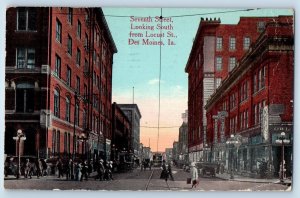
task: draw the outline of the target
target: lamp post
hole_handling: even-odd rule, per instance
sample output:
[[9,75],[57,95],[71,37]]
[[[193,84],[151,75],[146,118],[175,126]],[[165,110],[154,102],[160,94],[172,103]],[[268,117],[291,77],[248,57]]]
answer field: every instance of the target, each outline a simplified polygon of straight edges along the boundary
[[238,140],[237,140],[233,134],[232,133],[230,137],[226,142],[226,144],[229,146],[230,150],[230,179],[234,179],[233,170],[233,150],[235,146],[239,144]]
[[286,139],[286,135],[285,132],[281,132],[280,137],[276,140],[276,144],[277,143],[281,144],[281,163],[280,174],[279,172],[280,176],[280,180],[283,184],[284,180],[285,176],[284,177],[285,170],[284,165],[285,163],[284,160],[285,162],[284,157],[284,144],[289,144],[290,142],[290,140],[288,139]]
[[20,157],[21,153],[20,152],[20,144],[21,140],[25,141],[26,139],[25,133],[24,135],[22,131],[20,128],[17,132],[17,136],[13,137],[13,138],[16,142],[16,151],[18,158],[18,166],[17,179],[21,178],[20,177],[20,160],[21,162]]
[[208,144],[205,144],[203,149],[205,153],[204,157],[205,155],[205,159],[204,162],[208,162],[209,161],[208,158],[208,152],[210,151],[210,147],[208,147]]

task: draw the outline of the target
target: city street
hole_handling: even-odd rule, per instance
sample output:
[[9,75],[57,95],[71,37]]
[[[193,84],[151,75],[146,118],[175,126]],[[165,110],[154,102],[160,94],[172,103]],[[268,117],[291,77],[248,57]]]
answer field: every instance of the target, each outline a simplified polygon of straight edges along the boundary
[[186,178],[189,177],[189,173],[182,171],[184,170],[174,168],[172,172],[175,180],[166,182],[160,178],[160,169],[157,168],[153,170],[140,171],[140,169],[136,169],[131,172],[114,174],[114,180],[110,181],[96,181],[91,176],[88,181],[67,181],[64,179],[53,176],[39,178],[38,180],[35,176],[31,179],[26,179],[22,178],[18,180],[11,176],[4,179],[4,187],[7,189],[40,189],[51,190],[55,189],[66,190],[108,190],[130,190],[137,191],[135,190],[152,191],[160,190],[183,191],[261,191],[270,190],[283,191],[288,189],[288,186],[272,182],[255,182],[247,180],[248,181],[236,181],[232,180],[230,181],[218,178],[200,178],[200,183],[195,189],[191,189],[191,185],[186,183]]

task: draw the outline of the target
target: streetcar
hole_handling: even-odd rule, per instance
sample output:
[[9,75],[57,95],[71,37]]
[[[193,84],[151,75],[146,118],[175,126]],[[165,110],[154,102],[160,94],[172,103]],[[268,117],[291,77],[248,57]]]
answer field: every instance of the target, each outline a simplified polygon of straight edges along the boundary
[[163,158],[163,154],[161,153],[154,153],[153,156],[153,165],[154,167],[158,167],[162,166]]

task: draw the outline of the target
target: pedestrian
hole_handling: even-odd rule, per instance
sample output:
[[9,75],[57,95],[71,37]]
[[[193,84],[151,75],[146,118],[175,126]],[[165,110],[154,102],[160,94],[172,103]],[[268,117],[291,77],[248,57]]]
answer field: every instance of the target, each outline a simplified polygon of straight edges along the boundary
[[84,161],[81,166],[81,174],[80,181],[83,181],[83,177],[85,177],[86,182],[88,179],[88,166],[86,161]]
[[81,176],[81,168],[82,168],[80,163],[78,162],[76,163],[75,164],[75,169],[74,167],[75,176],[75,180],[78,181],[80,180]]
[[58,178],[63,177],[63,164],[61,159],[59,158],[56,164],[56,167],[58,171]]
[[42,170],[43,168],[42,163],[40,159],[36,159],[35,165],[36,167],[36,174],[38,179],[40,176],[42,176]]
[[166,160],[163,160],[161,170],[162,168],[161,176],[160,174],[160,179],[164,179],[166,182],[168,180],[168,176],[169,176],[167,168],[165,161]]
[[100,179],[98,180],[103,181],[104,177],[105,168],[103,164],[103,160],[101,159],[100,159],[98,164],[97,165],[97,175],[95,179]]
[[68,162],[67,160],[65,164],[64,164],[66,176],[66,180],[72,179],[71,178],[71,163],[72,161],[71,158]]
[[173,182],[174,180],[174,178],[172,174],[171,166],[171,162],[169,162],[168,164],[167,171],[168,169],[168,174],[170,177]]
[[199,183],[198,172],[198,171],[196,167],[196,163],[194,162],[191,163],[191,168],[190,172],[191,172],[192,188],[196,187]]
[[26,159],[25,168],[25,178],[28,178],[28,176],[31,180],[32,176],[32,166],[29,159]]
[[48,168],[46,163],[44,159],[40,159],[40,160],[42,164],[42,176],[41,174],[42,178],[45,174],[46,172],[48,176],[47,169]]
[[89,160],[87,165],[88,167],[88,176],[90,176],[91,172],[92,174],[93,168],[93,160]]
[[113,169],[113,163],[114,162],[110,161],[108,167],[108,178],[109,180],[113,180],[113,173],[112,175]]

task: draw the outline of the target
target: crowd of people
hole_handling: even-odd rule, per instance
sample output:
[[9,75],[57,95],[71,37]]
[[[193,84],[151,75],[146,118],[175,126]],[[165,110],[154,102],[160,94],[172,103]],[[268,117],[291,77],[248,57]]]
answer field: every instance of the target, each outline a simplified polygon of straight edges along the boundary
[[[38,178],[55,174],[59,178],[65,178],[67,180],[81,181],[86,180],[90,177],[92,172],[96,172],[96,176],[93,176],[95,180],[101,180],[99,181],[109,180],[113,180],[113,166],[114,166],[112,161],[105,161],[102,159],[95,161],[92,160],[74,161],[72,159],[64,160],[59,157],[55,163],[50,165],[46,163],[44,159],[37,159],[33,162],[28,159],[26,159],[24,163],[21,164],[19,173],[18,167],[15,171],[15,175],[18,179],[22,174],[26,178],[31,179],[34,175]],[[8,170],[9,165],[5,166]],[[5,173],[8,173],[6,170]],[[7,174],[5,175],[7,178]]]
[[112,161],[108,161],[104,162],[104,160],[100,159],[94,162],[91,160],[89,161],[85,160],[81,162],[75,162],[71,159],[66,163],[64,164],[61,159],[59,159],[56,164],[56,168],[58,172],[58,178],[64,177],[64,173],[66,176],[66,180],[72,180],[79,181],[88,180],[88,179],[93,171],[94,171],[98,174],[93,178],[96,180],[104,181],[105,180],[113,180],[113,163]]

